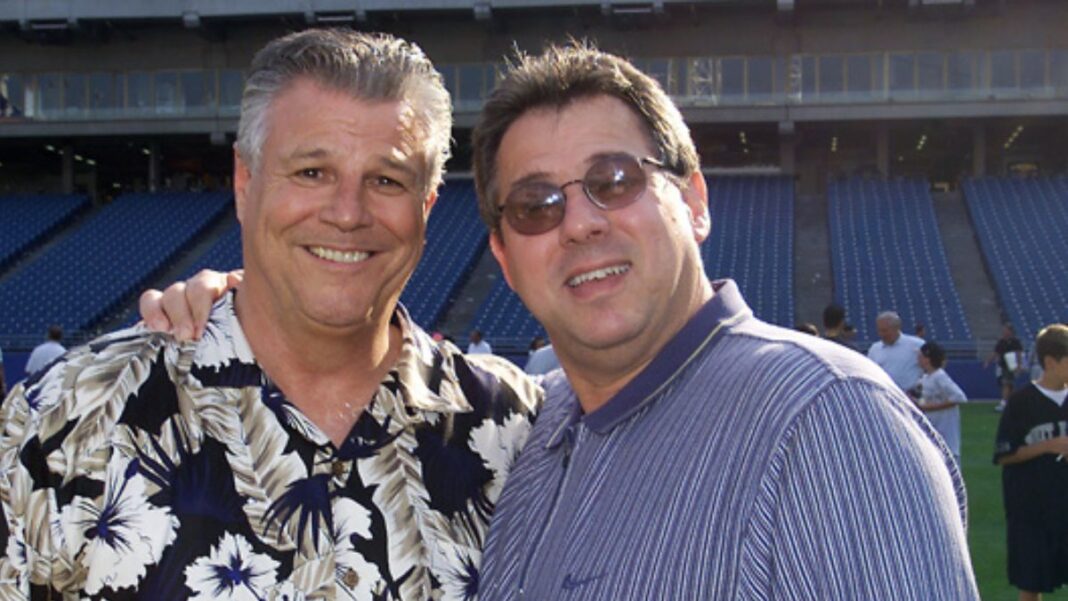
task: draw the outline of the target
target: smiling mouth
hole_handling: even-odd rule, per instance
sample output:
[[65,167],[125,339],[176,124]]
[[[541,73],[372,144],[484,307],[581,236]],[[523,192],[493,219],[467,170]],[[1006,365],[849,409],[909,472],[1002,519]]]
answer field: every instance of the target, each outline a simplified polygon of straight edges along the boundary
[[342,251],[319,246],[312,246],[307,248],[312,254],[322,259],[333,262],[347,264],[353,264],[361,262],[369,258],[372,253],[360,251]]
[[566,282],[567,286],[574,288],[588,282],[600,280],[607,278],[611,276],[620,275],[629,271],[631,266],[625,264],[620,264],[590,271],[578,275],[571,278]]

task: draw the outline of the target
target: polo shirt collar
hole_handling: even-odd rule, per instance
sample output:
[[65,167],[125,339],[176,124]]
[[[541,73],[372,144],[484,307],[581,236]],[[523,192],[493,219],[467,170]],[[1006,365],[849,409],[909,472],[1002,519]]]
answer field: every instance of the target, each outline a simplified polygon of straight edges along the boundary
[[600,434],[605,434],[643,408],[660,398],[662,391],[678,377],[692,361],[722,338],[717,335],[726,328],[751,317],[752,313],[732,279],[712,281],[714,296],[702,306],[644,369],[601,407],[592,413],[583,416],[573,391],[568,387],[574,407],[569,416],[554,433],[547,444],[551,447],[560,444],[566,436],[567,426],[580,420],[593,431]]

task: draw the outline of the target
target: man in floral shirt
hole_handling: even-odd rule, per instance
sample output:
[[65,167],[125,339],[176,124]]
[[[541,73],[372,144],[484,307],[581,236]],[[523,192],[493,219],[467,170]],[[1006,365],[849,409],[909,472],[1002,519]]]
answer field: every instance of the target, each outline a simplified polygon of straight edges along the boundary
[[116,332],[72,351],[47,371],[16,387],[3,406],[0,445],[0,549],[0,598],[189,599],[462,599],[474,597],[487,522],[509,468],[527,436],[541,392],[513,366],[493,356],[465,358],[451,344],[441,348],[411,321],[397,299],[421,256],[426,222],[447,156],[451,122],[449,98],[435,69],[418,48],[395,37],[313,30],[274,40],[256,55],[246,84],[235,154],[235,194],[243,241],[245,282],[215,304],[200,342],[180,344],[167,335],[135,329]]

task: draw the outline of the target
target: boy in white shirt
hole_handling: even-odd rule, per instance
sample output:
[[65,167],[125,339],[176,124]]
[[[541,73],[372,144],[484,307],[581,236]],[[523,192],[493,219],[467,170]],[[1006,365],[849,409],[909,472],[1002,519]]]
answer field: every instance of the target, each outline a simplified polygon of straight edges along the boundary
[[958,405],[968,400],[960,388],[943,369],[946,358],[945,350],[935,342],[926,342],[920,349],[918,355],[918,363],[924,373],[919,382],[920,396],[917,402],[920,409],[925,412],[928,419],[943,438],[959,464],[960,460],[960,417]]

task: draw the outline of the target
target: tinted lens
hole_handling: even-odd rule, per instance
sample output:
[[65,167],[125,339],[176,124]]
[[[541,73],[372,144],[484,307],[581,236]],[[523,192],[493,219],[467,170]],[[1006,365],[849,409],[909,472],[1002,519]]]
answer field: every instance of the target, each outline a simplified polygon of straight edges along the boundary
[[621,156],[602,159],[593,164],[587,172],[583,181],[588,195],[604,209],[617,209],[628,205],[636,200],[644,190],[647,182],[645,174],[638,160],[629,156]]
[[563,219],[565,208],[565,197],[560,189],[550,184],[529,184],[514,189],[506,199],[503,212],[510,226],[519,233],[527,235],[537,235],[555,228]]

